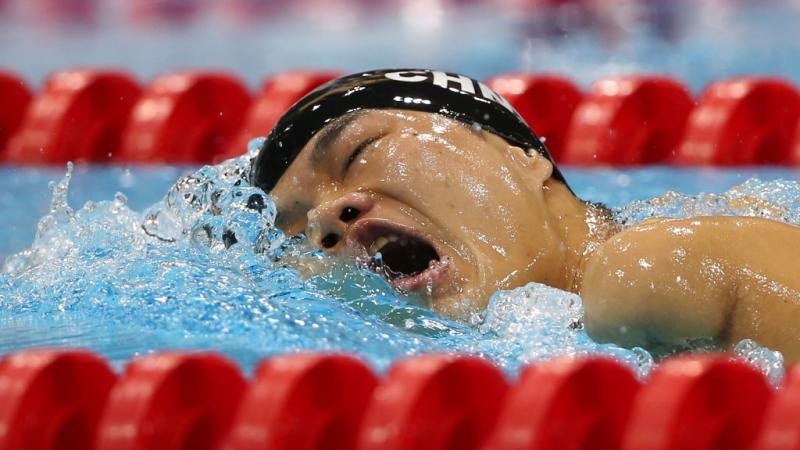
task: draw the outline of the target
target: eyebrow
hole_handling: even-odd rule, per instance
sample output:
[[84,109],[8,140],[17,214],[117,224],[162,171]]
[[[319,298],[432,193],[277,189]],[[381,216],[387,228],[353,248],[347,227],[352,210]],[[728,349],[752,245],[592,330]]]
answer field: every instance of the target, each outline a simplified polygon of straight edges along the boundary
[[313,168],[317,168],[322,160],[324,160],[332,144],[337,140],[350,124],[363,115],[363,111],[355,111],[346,114],[336,119],[320,131],[320,134],[314,146],[311,156],[311,164]]

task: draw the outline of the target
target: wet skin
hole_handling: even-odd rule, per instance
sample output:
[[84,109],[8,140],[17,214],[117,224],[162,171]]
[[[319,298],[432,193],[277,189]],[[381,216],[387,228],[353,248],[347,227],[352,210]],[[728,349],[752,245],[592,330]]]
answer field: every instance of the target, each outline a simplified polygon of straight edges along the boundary
[[[681,344],[688,339],[709,338],[727,346],[747,337],[783,352],[790,361],[800,358],[800,279],[791,258],[800,252],[800,228],[757,218],[705,217],[687,220],[654,219],[622,230],[606,212],[577,199],[563,184],[551,178],[552,166],[547,159],[510,144],[493,134],[436,114],[396,110],[370,110],[339,117],[310,140],[271,192],[279,211],[278,225],[289,234],[305,233],[316,246],[332,254],[352,258],[383,272],[395,288],[425,296],[434,310],[460,319],[485,306],[491,293],[536,282],[581,294],[585,305],[587,330],[595,339],[629,345]],[[383,256],[383,267],[375,263],[375,253]]]

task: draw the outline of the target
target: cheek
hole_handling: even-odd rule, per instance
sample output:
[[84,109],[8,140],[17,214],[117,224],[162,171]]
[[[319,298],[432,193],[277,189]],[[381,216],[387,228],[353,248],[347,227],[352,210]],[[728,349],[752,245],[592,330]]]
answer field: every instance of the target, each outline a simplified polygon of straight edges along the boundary
[[507,271],[507,266],[515,266],[539,257],[539,250],[531,248],[530,238],[538,236],[534,246],[553,247],[542,236],[549,235],[543,212],[537,210],[534,197],[515,171],[503,160],[492,155],[493,148],[459,148],[446,141],[438,141],[421,133],[411,138],[397,140],[388,144],[386,148],[358,161],[358,178],[365,187],[378,189],[431,218],[480,255],[478,259],[503,267],[501,271]]
[[537,210],[533,194],[522,190],[518,185],[508,182],[497,176],[498,167],[493,167],[494,172],[489,176],[471,171],[460,174],[458,181],[459,188],[451,190],[452,194],[449,200],[455,207],[454,214],[463,218],[462,223],[466,230],[471,230],[476,239],[490,248],[501,257],[509,257],[512,247],[519,245],[519,241],[528,238],[531,232],[546,226],[542,219],[544,215]]
[[437,205],[441,199],[445,199],[458,188],[458,179],[453,169],[453,159],[446,151],[433,143],[417,139],[402,139],[387,143],[385,147],[355,161],[352,169],[354,182],[363,187],[385,193],[418,209],[424,210],[433,205]]
[[465,228],[462,236],[470,242],[477,257],[476,265],[482,273],[486,283],[495,286],[495,289],[504,289],[521,285],[530,281],[547,282],[553,267],[559,264],[563,256],[559,234],[546,219],[546,213],[529,202],[508,203],[495,206],[506,211],[490,217],[477,215],[470,221],[464,222]]
[[385,186],[407,194],[418,206],[434,208],[441,212],[461,214],[472,211],[478,211],[482,214],[503,212],[502,197],[520,190],[509,186],[509,180],[496,175],[506,168],[500,168],[487,158],[476,157],[482,152],[490,151],[494,149],[472,149],[468,151],[462,151],[446,143],[436,142],[428,142],[424,140],[405,144],[413,150],[394,152],[390,149],[385,160],[387,170],[383,171],[381,182]]
[[417,151],[396,155],[391,161],[393,169],[384,171],[379,180],[382,186],[392,191],[393,195],[429,216],[454,227],[461,234],[468,234],[471,239],[491,248],[501,256],[507,252],[507,247],[523,236],[526,229],[541,227],[540,215],[531,211],[532,196],[506,165],[478,153],[494,149],[476,149],[469,152],[448,151],[444,149],[418,147]]

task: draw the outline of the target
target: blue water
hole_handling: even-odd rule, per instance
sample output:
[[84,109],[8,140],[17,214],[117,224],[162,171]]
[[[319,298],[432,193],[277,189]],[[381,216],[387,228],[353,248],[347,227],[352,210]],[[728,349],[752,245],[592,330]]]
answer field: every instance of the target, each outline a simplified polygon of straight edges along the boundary
[[[693,196],[703,192],[720,193],[753,177],[765,180],[782,179],[800,181],[800,169],[769,167],[709,168],[689,168],[679,169],[662,166],[643,168],[562,168],[576,194],[585,199],[604,203],[613,207],[624,205],[634,200],[643,200],[663,195],[671,190]],[[48,182],[61,180],[66,168],[56,167],[36,167],[0,165],[0,211],[14,211],[10,214],[0,214],[0,229],[7,231],[0,243],[0,266],[6,257],[29,246],[34,238],[37,221],[49,211],[51,196]],[[82,206],[86,201],[109,200],[117,191],[124,194],[131,209],[139,211],[159,200],[179,177],[193,172],[198,167],[180,166],[135,166],[129,167],[76,164],[68,195],[70,205]]]
[[[156,169],[78,168],[67,174],[31,169],[3,168],[15,177],[3,177],[7,191],[17,194],[4,199],[6,208],[18,212],[15,219],[3,218],[10,228],[26,229],[47,196],[41,189],[45,179],[54,178],[51,200],[24,249],[5,246],[4,251],[22,251],[8,258],[0,276],[0,354],[32,346],[80,346],[99,351],[118,366],[132,356],[167,348],[210,348],[226,353],[247,369],[264,356],[296,350],[346,351],[360,355],[380,371],[401,357],[432,351],[452,351],[486,356],[513,374],[523,363],[558,354],[604,353],[618,358],[644,374],[653,363],[647,351],[593,343],[582,329],[582,305],[578,296],[537,284],[494,294],[487,310],[462,323],[446,320],[393,291],[379,276],[309,248],[302,238],[287,237],[272,225],[274,208],[269,200],[261,212],[246,208],[249,196],[262,193],[246,183],[247,156],[219,166]],[[655,215],[684,216],[707,213],[758,215],[800,224],[800,171],[772,169],[694,170],[653,168],[632,170],[566,170],[566,175],[580,197],[613,205],[628,224]],[[775,355],[744,342],[747,355],[766,355],[766,364],[779,365]],[[744,197],[758,199],[754,202],[728,202]],[[172,186],[177,174],[189,173]],[[237,242],[230,246],[230,233],[235,234]]]
[[[450,322],[397,295],[378,277],[342,261],[323,256],[272,228],[269,212],[258,214],[246,208],[246,199],[256,192],[240,179],[235,162],[225,167],[205,168],[173,188],[178,177],[196,172],[196,167],[129,168],[76,166],[70,177],[63,179],[65,170],[0,167],[0,225],[6,232],[0,242],[0,259],[7,259],[0,274],[0,353],[38,345],[88,346],[120,365],[131,356],[165,348],[212,348],[225,352],[248,369],[260,357],[292,350],[343,350],[360,355],[379,369],[404,356],[429,351],[456,351],[483,354],[513,373],[522,363],[559,353],[600,352],[615,355],[644,374],[653,361],[648,353],[592,343],[582,330],[580,298],[538,284],[494,295],[486,312],[465,323]],[[285,8],[268,17],[246,21],[226,21],[225,14],[211,7],[185,24],[138,24],[125,18],[126,0],[99,2],[104,9],[92,24],[64,24],[37,16],[20,0],[0,12],[0,64],[18,72],[36,87],[50,71],[76,66],[113,66],[131,70],[144,82],[168,70],[214,66],[240,74],[254,89],[269,73],[301,67],[355,71],[382,66],[422,66],[463,72],[480,78],[511,70],[564,73],[584,86],[603,76],[647,72],[668,73],[684,81],[695,92],[712,80],[740,74],[770,74],[800,81],[796,26],[800,13],[797,2],[773,0],[766,2],[623,1],[589,2],[591,9],[520,13],[487,0],[466,8],[449,7],[458,1],[401,2],[398,10],[340,9],[349,2],[310,2],[311,8]],[[565,169],[566,176],[579,197],[612,205],[628,223],[656,215],[740,214],[765,216],[798,224],[800,171],[750,167],[726,170],[652,168],[640,169]],[[778,365],[775,355],[744,341],[739,351],[765,367]],[[238,242],[226,249],[226,234],[234,229]],[[759,201],[729,202],[745,196]],[[424,15],[412,8],[425,3]],[[48,181],[60,182],[50,192]]]

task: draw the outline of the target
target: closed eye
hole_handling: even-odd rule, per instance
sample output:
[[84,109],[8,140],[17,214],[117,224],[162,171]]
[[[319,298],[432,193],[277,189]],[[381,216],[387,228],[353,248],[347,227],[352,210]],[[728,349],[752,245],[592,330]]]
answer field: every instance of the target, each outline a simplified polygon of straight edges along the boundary
[[379,135],[368,138],[363,141],[357,146],[355,148],[348,158],[348,159],[342,172],[342,178],[346,175],[350,167],[353,163],[359,156],[365,150],[371,145],[383,138],[386,135],[384,134]]

